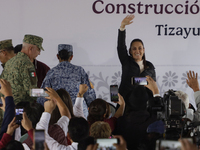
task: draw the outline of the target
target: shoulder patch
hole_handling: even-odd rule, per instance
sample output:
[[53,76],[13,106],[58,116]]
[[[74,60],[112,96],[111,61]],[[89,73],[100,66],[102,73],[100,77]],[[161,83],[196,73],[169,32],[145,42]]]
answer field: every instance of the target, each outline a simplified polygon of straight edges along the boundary
[[36,77],[36,72],[30,72],[30,76],[32,77]]

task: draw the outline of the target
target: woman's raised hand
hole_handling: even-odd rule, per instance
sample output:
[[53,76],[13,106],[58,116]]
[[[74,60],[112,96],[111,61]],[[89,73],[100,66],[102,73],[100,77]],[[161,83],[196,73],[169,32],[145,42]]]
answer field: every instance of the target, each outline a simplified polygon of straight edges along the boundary
[[125,26],[130,24],[134,22],[131,20],[133,20],[135,16],[133,15],[128,15],[122,20],[121,24],[121,28],[125,28]]

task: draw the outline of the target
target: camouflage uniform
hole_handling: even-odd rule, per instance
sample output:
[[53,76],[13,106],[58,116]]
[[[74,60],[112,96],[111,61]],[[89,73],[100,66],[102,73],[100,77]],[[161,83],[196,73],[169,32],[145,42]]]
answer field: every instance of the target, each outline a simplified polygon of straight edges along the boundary
[[[0,41],[0,51],[5,50],[7,50],[9,48],[13,48],[12,41],[13,40],[10,39],[6,40]],[[0,109],[0,127],[1,129],[1,125],[3,120],[4,112],[3,113],[2,109]],[[2,64],[3,68],[5,65],[6,64]]]
[[10,47],[13,47],[12,42],[12,41],[13,40],[10,39],[6,40],[0,41],[0,50],[6,49]]
[[19,52],[17,55],[6,62],[4,69],[0,77],[1,78],[6,80],[10,82],[12,89],[13,96],[14,98],[14,102],[17,103],[21,101],[32,101],[36,99],[34,98],[29,96],[30,87],[31,88],[36,88],[37,86],[37,79],[34,66],[32,62],[31,62],[29,58],[25,53]]
[[[18,54],[6,62],[4,69],[0,77],[1,78],[6,80],[10,82],[14,99],[15,104],[21,101],[33,101],[37,99],[29,96],[29,95],[31,87],[32,88],[36,88],[37,86],[37,79],[35,69],[33,64],[30,60],[30,59],[25,53],[19,52]],[[42,47],[43,38],[33,35],[25,35],[23,41],[25,43],[35,45],[40,49],[44,50]]]
[[42,46],[43,39],[40,37],[33,35],[25,35],[23,41],[25,43],[32,44],[38,46],[38,48],[43,50],[44,51],[43,47]]

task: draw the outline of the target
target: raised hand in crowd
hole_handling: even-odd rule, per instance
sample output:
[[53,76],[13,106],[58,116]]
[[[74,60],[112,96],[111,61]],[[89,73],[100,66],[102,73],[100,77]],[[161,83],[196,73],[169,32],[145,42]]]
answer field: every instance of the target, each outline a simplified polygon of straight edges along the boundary
[[190,71],[188,72],[187,73],[188,80],[187,78],[186,81],[189,87],[192,88],[194,92],[199,91],[198,75],[198,74],[193,71]]
[[94,89],[94,86],[92,82],[90,81],[89,80],[91,88]]
[[1,93],[5,96],[3,97],[12,96],[13,96],[12,91],[12,90],[11,86],[9,82],[3,79],[0,79],[0,86],[1,84],[0,93]]
[[133,15],[128,15],[122,20],[121,24],[121,28],[125,28],[125,26],[133,23],[133,21],[131,20],[133,20],[135,16]]
[[3,106],[0,108],[5,111],[3,121],[1,125],[0,137],[1,139],[3,135],[7,130],[8,125],[12,120],[15,116],[15,106],[12,95],[13,95],[12,92],[11,86],[9,82],[3,79],[0,79],[0,84],[1,88],[0,89],[0,94],[1,92],[4,96],[4,99],[2,96],[2,100]]
[[21,124],[26,131],[28,131],[32,129],[33,129],[32,124],[32,122],[31,122],[26,114],[26,112],[23,112],[23,118],[21,122]]
[[156,83],[150,76],[146,76],[147,79],[145,80],[149,83],[148,84],[144,86],[148,88],[153,92],[153,95],[158,94],[159,94],[159,91]]
[[51,99],[47,101],[44,103],[44,108],[45,112],[47,112],[51,114],[52,113],[56,106],[56,102],[53,100]]
[[120,142],[118,143],[120,144],[115,143],[115,144],[112,145],[115,146],[117,150],[126,150],[127,148],[126,142],[122,136],[120,135],[115,135],[112,137],[117,138],[118,138]]
[[181,143],[181,150],[198,150],[198,149],[195,144],[192,143],[186,139],[179,139],[179,140]]
[[60,112],[61,116],[67,116],[70,120],[71,116],[71,113],[70,113],[68,108],[58,94],[54,89],[46,87],[47,91],[46,92],[49,96],[50,97],[45,97],[50,100],[52,105],[54,104],[52,103],[56,104],[54,108],[52,109],[55,109],[56,105],[57,105]]
[[125,102],[123,97],[118,93],[118,98],[119,96],[118,100],[120,100],[115,103],[118,103],[120,105],[125,105]]
[[61,99],[57,92],[53,89],[51,88],[46,87],[47,91],[44,91],[50,96],[48,97],[44,97],[47,99],[52,100],[57,103],[58,100]]
[[87,92],[88,88],[87,84],[80,84],[79,87],[79,92],[77,96],[78,97],[84,97],[82,96],[86,93],[84,92]]
[[118,100],[120,100],[115,103],[118,103],[120,106],[117,110],[114,116],[114,117],[118,118],[124,114],[125,104],[124,98],[118,93],[118,98],[119,96]]
[[17,123],[16,125],[15,118],[16,120],[15,116],[8,126],[7,131],[6,133],[12,136],[16,128],[20,127],[19,126]]

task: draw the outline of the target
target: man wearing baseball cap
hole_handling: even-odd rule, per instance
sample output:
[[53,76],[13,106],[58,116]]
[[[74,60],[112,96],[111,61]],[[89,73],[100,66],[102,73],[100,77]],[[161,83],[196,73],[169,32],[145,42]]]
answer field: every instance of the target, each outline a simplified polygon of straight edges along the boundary
[[17,103],[21,101],[33,101],[36,99],[32,97],[31,98],[29,93],[31,88],[36,88],[37,86],[37,79],[35,69],[32,60],[36,58],[40,53],[41,49],[43,50],[42,44],[43,40],[41,37],[34,35],[25,35],[23,40],[23,44],[21,52],[20,52],[14,57],[8,60],[5,65],[4,69],[0,77],[0,78],[5,79],[10,82],[12,89],[14,99],[15,103]]
[[[45,77],[47,73],[50,69],[49,66],[48,66],[44,63],[36,59],[34,59],[33,62],[32,62],[35,67],[37,78],[38,79],[37,83],[37,87],[40,88]],[[19,44],[15,46],[14,48],[14,52],[16,55],[19,51],[20,53],[22,49],[22,44]]]
[[[77,66],[71,63],[71,61],[73,57],[73,49],[72,45],[66,44],[59,44],[58,47],[58,52],[57,57],[59,61],[59,64],[55,67],[49,70],[44,80],[43,81],[41,88],[50,87],[56,90],[63,88],[64,89],[68,92],[71,98],[73,105],[75,104],[75,100],[78,93],[78,97],[84,97],[83,104],[83,112],[85,117],[87,117],[88,113],[88,108],[91,102],[96,99],[96,95],[94,90],[90,84],[90,82],[87,74],[84,69],[80,66]],[[81,84],[85,84],[89,87],[88,88],[87,92],[83,95],[79,92],[79,85]],[[47,99],[40,97],[37,100],[38,103],[44,104],[44,103]]]
[[12,42],[12,41],[11,39],[7,39],[7,40],[0,41],[0,60],[2,64],[2,67],[4,67],[6,62],[10,59],[15,56],[14,49]]

